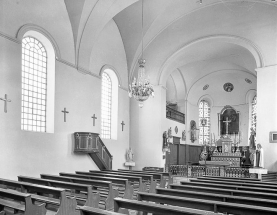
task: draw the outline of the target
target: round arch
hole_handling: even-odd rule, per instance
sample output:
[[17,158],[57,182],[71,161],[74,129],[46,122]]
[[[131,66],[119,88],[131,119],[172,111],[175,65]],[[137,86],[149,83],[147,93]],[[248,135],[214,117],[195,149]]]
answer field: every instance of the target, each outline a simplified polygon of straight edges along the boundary
[[31,31],[35,31],[40,33],[48,39],[51,43],[54,49],[56,58],[59,59],[61,59],[61,56],[60,51],[58,45],[55,40],[50,33],[43,28],[37,25],[33,24],[26,24],[19,28],[18,32],[17,30],[16,38],[21,41],[22,41],[22,39],[26,33],[26,32]]
[[172,71],[177,68],[176,63],[178,60],[187,49],[197,44],[209,41],[210,42],[216,42],[229,43],[233,44],[238,45],[248,50],[253,56],[255,60],[257,68],[263,67],[265,64],[263,56],[260,50],[257,45],[256,45],[251,41],[244,38],[232,35],[212,35],[200,38],[199,38],[186,44],[183,46],[167,59],[163,64],[158,74],[157,79],[158,84],[164,86],[166,82],[166,79],[171,72]]
[[107,69],[108,69],[112,70],[117,78],[119,88],[121,85],[122,87],[122,81],[120,76],[118,72],[113,66],[109,65],[105,65],[100,69],[99,76],[102,77],[102,73]]

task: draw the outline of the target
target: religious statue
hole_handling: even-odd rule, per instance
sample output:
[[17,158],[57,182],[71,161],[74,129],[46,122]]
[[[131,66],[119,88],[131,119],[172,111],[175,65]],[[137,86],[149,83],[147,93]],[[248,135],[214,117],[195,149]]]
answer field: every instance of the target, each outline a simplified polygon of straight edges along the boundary
[[182,141],[186,141],[186,132],[185,129],[182,133]]
[[254,129],[251,127],[250,130],[251,134],[250,135],[249,142],[250,140],[249,147],[251,149],[256,149],[255,140],[256,133]]
[[196,130],[197,130],[196,126],[196,122],[193,120],[191,120],[190,125],[190,139],[193,144],[196,139],[197,141]]
[[131,146],[127,152],[126,156],[127,158],[127,162],[134,162],[134,156]]
[[168,137],[171,138],[172,136],[172,131],[171,126],[168,130]]
[[254,167],[264,168],[262,167],[264,167],[263,156],[263,151],[262,147],[260,143],[258,143],[257,146],[257,148],[254,155]]
[[168,136],[167,141],[169,143],[173,143],[173,139],[171,126],[168,130],[167,135]]
[[163,136],[163,147],[162,148],[163,152],[168,151],[169,151],[168,135],[167,131],[164,131]]

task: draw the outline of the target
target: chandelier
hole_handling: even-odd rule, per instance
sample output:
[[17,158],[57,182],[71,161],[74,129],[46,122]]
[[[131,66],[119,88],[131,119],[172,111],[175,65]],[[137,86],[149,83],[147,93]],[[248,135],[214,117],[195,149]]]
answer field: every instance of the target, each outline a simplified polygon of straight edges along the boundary
[[143,106],[143,102],[149,98],[149,96],[154,96],[154,92],[153,87],[150,83],[149,79],[146,76],[145,69],[145,65],[146,61],[147,60],[143,59],[143,0],[142,1],[142,55],[141,59],[138,60],[139,65],[138,74],[137,78],[134,77],[132,84],[129,85],[129,97],[134,97],[139,103],[139,107],[142,108]]

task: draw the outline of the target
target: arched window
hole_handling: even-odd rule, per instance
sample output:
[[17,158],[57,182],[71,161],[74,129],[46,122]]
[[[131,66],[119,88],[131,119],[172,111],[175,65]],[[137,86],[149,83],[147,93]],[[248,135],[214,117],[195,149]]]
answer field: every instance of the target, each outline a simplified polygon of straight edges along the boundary
[[102,78],[102,82],[101,109],[101,137],[107,139],[117,139],[117,124],[118,118],[117,120],[118,112],[118,81],[117,77],[115,73],[112,69],[108,68],[105,68],[102,72],[101,76]]
[[21,129],[23,130],[39,132],[54,132],[54,90],[55,80],[54,76],[55,60],[55,53],[50,41],[43,35],[34,31],[29,31],[24,34],[22,41],[22,88],[21,111]]
[[21,125],[23,130],[46,132],[46,108],[47,86],[47,53],[43,45],[36,39],[29,36],[22,39],[22,110]]
[[257,121],[257,96],[254,96],[253,100],[252,101],[252,106],[251,110],[252,108],[251,117],[251,126],[254,130],[255,131],[256,131]]
[[199,129],[200,127],[199,134],[199,143],[201,144],[208,143],[210,139],[210,107],[208,102],[204,100],[201,100],[199,104]]
[[109,75],[105,72],[103,72],[102,75],[102,90],[101,117],[101,130],[102,138],[111,139],[111,116],[112,96],[112,83]]

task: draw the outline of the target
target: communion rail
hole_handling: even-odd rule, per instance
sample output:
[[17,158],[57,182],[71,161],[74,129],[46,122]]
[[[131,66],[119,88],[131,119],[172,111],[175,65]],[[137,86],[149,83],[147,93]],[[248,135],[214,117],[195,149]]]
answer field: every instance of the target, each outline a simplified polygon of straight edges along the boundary
[[220,167],[206,166],[206,168],[202,165],[171,165],[168,167],[168,171],[172,173],[172,176],[187,177],[195,178],[200,177],[204,175],[211,176],[221,176],[239,178],[248,178],[250,177],[249,170],[248,168],[234,167],[225,167],[227,168]]

